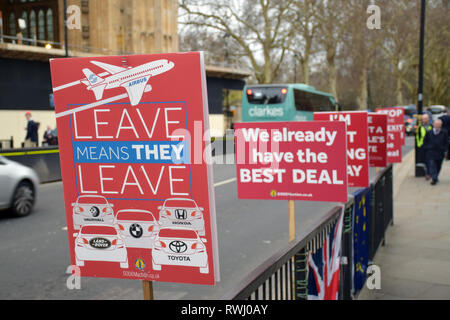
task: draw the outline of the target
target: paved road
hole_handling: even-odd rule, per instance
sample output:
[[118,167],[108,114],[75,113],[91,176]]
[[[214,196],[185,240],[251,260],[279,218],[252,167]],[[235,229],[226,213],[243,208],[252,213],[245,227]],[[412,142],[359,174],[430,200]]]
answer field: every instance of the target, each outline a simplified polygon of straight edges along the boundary
[[[70,263],[65,214],[63,210],[63,197],[62,182],[41,185],[38,192],[38,198],[34,212],[30,216],[20,219],[12,218],[3,213],[0,217],[0,299],[142,299],[141,281],[92,278],[81,278],[81,290],[68,290],[66,286],[66,270]],[[222,296],[259,264],[285,246],[288,241],[288,210],[286,201],[262,201],[238,200],[236,195],[235,166],[231,164],[215,164],[214,169],[220,262],[221,268],[221,280],[215,287],[162,283],[155,283],[154,287],[156,299],[217,299]],[[333,207],[336,203],[296,202],[296,226],[297,234],[307,230],[311,224]],[[412,149],[412,139],[408,139],[404,152]]]

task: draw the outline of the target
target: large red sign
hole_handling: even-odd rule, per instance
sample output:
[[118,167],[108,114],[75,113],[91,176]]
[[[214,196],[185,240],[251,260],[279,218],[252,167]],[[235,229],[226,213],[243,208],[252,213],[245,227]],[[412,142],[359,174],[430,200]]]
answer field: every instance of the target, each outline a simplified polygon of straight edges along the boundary
[[200,137],[209,132],[206,86],[203,55],[199,53],[64,59],[51,60],[51,66],[61,161],[71,263],[80,268],[81,276],[105,277],[214,285],[218,275],[217,239],[210,155],[206,152],[208,159],[191,163],[193,153],[203,154],[209,137],[195,141],[199,149],[194,151],[190,133],[200,130]]
[[369,163],[371,167],[387,167],[387,115],[383,114],[373,113],[369,113],[368,117],[369,139]]
[[388,117],[387,132],[388,130],[387,153],[387,159],[388,163],[400,163],[402,160],[402,145],[404,145],[405,136],[404,121],[404,108],[398,108],[394,107],[392,108],[388,108],[376,109],[376,113],[386,114]]
[[347,202],[346,139],[345,124],[341,122],[318,122],[297,122],[241,123],[235,124],[236,162],[238,186],[238,198],[245,199],[297,200]]
[[344,121],[347,126],[347,148],[348,166],[347,170],[349,187],[369,187],[369,168],[368,145],[368,136],[367,113],[366,111],[354,111],[352,112],[324,112],[314,113],[314,120],[329,121]]

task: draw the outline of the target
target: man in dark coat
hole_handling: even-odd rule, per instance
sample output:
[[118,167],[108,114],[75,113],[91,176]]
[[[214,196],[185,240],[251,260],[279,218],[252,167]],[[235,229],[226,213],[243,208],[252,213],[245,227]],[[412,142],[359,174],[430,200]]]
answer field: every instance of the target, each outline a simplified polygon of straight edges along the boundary
[[[443,124],[443,126],[442,124],[443,129],[447,130],[447,132],[450,136],[450,111],[447,111],[447,114],[443,116],[442,116],[438,119],[442,120]],[[450,141],[449,139],[447,155],[447,160],[450,160]]]
[[426,135],[424,141],[424,147],[426,155],[427,167],[432,180],[431,184],[434,185],[439,181],[438,178],[441,168],[448,146],[448,132],[444,129],[442,129],[442,121],[438,119],[434,121],[433,126],[433,130],[430,130]]
[[27,139],[32,146],[37,146],[38,144],[38,124],[32,119],[32,115],[28,110],[25,115],[25,116],[27,120],[27,124],[26,131],[27,131],[25,140],[27,143]]

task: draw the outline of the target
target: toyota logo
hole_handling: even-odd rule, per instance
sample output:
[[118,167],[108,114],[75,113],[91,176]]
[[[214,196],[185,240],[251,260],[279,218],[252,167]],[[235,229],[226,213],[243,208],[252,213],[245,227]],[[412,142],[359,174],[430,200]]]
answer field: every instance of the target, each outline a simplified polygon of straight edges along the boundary
[[187,211],[184,209],[176,209],[175,212],[175,216],[177,219],[184,220],[187,218]]
[[176,253],[182,253],[186,251],[187,250],[187,246],[184,242],[176,240],[177,241],[172,241],[169,245],[170,250]]

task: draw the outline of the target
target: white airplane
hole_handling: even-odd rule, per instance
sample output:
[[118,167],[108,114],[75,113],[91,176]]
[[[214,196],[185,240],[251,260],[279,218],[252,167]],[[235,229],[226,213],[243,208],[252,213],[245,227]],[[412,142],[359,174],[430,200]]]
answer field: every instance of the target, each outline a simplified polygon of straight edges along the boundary
[[101,100],[105,89],[111,89],[121,87],[125,88],[126,90],[132,106],[136,106],[140,101],[144,92],[148,92],[152,90],[151,85],[147,85],[147,83],[150,78],[170,70],[174,67],[174,63],[165,59],[153,61],[136,67],[130,67],[126,68],[95,61],[89,61],[93,64],[105,70],[112,75],[102,78],[91,71],[90,69],[86,68],[82,70],[86,78],[80,81],[87,86],[87,90],[91,90],[94,92],[96,100]]

